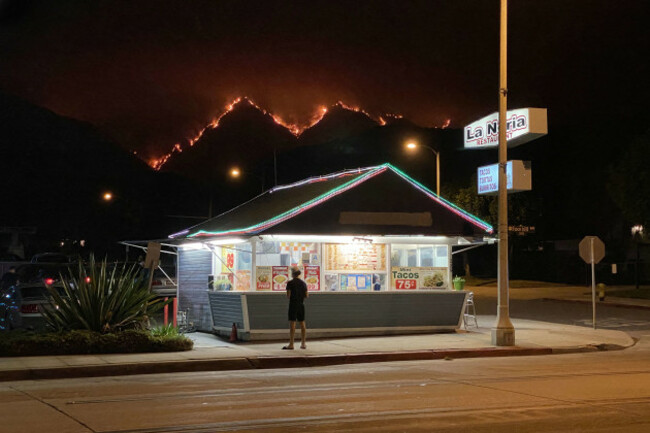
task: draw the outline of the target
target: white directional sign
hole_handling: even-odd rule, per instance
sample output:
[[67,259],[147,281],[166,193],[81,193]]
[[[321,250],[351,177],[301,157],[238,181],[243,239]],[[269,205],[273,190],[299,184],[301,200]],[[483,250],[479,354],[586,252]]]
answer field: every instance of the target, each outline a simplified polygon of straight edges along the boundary
[[[548,130],[547,121],[547,110],[544,108],[523,108],[507,111],[506,126],[507,147],[514,147],[535,139],[547,134]],[[496,112],[464,127],[464,148],[493,148],[498,147],[498,112]]]
[[[524,191],[528,191],[532,189],[532,173],[530,161],[525,161],[516,160],[512,161],[508,161],[506,165],[507,187],[507,192],[511,193]],[[479,167],[477,171],[477,190],[479,195],[496,195],[498,192],[498,163],[492,165]]]

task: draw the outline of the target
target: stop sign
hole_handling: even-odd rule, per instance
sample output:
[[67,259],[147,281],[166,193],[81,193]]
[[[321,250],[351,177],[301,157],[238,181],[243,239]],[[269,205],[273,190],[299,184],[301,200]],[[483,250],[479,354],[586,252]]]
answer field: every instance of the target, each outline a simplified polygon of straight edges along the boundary
[[[586,236],[579,244],[579,253],[581,258],[587,263],[598,263],[602,260],[605,255],[605,246],[603,242],[596,236]],[[593,252],[593,258],[592,255],[592,250]]]

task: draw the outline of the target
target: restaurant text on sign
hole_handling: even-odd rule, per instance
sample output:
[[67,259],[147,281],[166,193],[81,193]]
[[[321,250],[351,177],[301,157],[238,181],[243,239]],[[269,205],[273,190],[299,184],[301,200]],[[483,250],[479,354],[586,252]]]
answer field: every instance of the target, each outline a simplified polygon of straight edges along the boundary
[[[547,116],[546,109],[540,108],[523,108],[514,110],[507,111],[506,128],[506,138],[509,147],[513,147],[535,139],[547,133]],[[498,146],[498,113],[494,113],[464,127],[464,148],[489,148]]]

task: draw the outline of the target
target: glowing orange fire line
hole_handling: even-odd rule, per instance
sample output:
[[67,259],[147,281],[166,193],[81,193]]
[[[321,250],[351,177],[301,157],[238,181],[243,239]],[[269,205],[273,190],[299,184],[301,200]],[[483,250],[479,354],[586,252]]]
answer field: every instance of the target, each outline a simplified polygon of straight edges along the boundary
[[[320,106],[315,114],[306,124],[302,125],[294,123],[288,123],[278,116],[266,110],[258,105],[249,98],[245,97],[238,97],[227,105],[222,113],[210,122],[203,128],[192,138],[188,139],[189,146],[192,147],[202,136],[208,128],[213,129],[217,128],[222,118],[233,110],[238,103],[246,102],[257,109],[264,114],[269,116],[279,125],[285,128],[295,136],[298,137],[306,130],[319,123],[328,111],[328,107]],[[363,114],[369,118],[374,120],[382,126],[387,125],[387,119],[402,119],[402,115],[388,113],[375,118],[367,112],[358,107],[350,106],[339,100],[334,106],[339,106],[347,110]],[[183,150],[183,146],[177,142],[169,153],[158,159],[153,159],[149,161],[150,166],[155,170],[159,170],[169,159],[175,153],[181,153]],[[449,126],[451,119],[447,119],[442,126],[443,129]]]

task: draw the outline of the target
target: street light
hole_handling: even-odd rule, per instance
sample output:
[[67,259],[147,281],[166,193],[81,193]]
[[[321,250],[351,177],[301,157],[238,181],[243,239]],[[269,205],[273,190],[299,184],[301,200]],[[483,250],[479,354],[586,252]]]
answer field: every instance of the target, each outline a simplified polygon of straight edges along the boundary
[[436,194],[440,197],[440,153],[428,145],[424,145],[412,140],[407,142],[405,146],[409,151],[413,151],[419,147],[424,147],[431,151],[435,155],[436,159]]
[[107,191],[103,193],[102,198],[105,201],[111,201],[113,198],[113,194],[109,191]]
[[265,177],[264,175],[260,175],[249,171],[243,171],[237,167],[232,167],[229,172],[229,176],[233,179],[238,179],[242,177],[242,175],[251,175],[256,177],[261,180],[262,184],[262,190],[265,191]]

